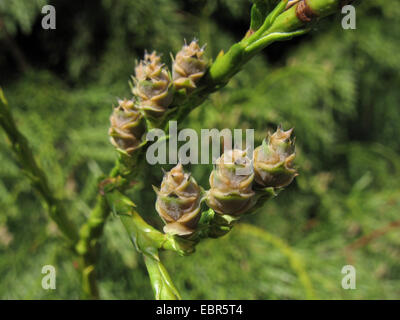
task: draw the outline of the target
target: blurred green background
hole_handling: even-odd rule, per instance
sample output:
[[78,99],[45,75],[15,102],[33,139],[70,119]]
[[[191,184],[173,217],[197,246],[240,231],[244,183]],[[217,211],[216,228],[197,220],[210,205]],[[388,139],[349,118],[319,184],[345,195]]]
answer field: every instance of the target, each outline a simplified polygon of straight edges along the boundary
[[[283,192],[222,239],[203,241],[192,256],[180,257],[172,253],[162,253],[162,259],[185,299],[400,299],[400,232],[398,223],[400,210],[400,1],[377,0],[364,2],[357,7],[357,30],[342,30],[340,14],[324,20],[310,34],[287,42],[274,44],[250,62],[229,84],[192,113],[180,126],[194,128],[254,128],[258,145],[267,132],[281,123],[286,128],[295,127],[299,177]],[[47,171],[52,187],[66,200],[71,217],[79,224],[84,222],[95,199],[98,177],[112,168],[116,153],[108,140],[109,115],[118,98],[131,97],[128,80],[145,49],[160,51],[168,65],[171,61],[169,53],[179,51],[184,39],[198,38],[201,44],[207,43],[207,55],[214,58],[222,48],[226,50],[247,32],[251,2],[247,0],[150,0],[52,1],[0,0],[0,81],[20,129],[27,135],[42,167]],[[81,293],[75,258],[67,250],[57,230],[15,162],[8,146],[4,132],[0,132],[0,299],[78,299]],[[102,299],[153,299],[144,262],[133,248],[118,219],[111,216],[102,239],[98,275]],[[160,167],[146,169],[131,195],[147,221],[161,229],[162,225],[154,208],[155,195],[150,185],[159,184],[162,174]],[[47,3],[55,5],[57,14],[57,30],[41,29],[41,7]],[[41,287],[42,265],[53,264],[57,271],[57,290],[44,291]],[[342,290],[342,266],[352,264],[357,270],[357,290]],[[185,168],[207,189],[210,166],[199,165]]]

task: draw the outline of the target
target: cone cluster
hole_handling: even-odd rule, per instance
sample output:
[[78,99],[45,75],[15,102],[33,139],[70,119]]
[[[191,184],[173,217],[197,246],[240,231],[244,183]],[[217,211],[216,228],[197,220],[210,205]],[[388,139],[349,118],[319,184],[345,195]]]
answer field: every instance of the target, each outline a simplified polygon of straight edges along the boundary
[[200,188],[194,179],[190,174],[184,172],[182,165],[179,164],[170,171],[165,173],[160,189],[154,188],[155,192],[157,193],[156,210],[166,224],[163,232],[183,236],[191,235],[194,232],[200,218],[201,190]]
[[143,140],[142,138],[146,129],[144,120],[142,115],[135,106],[133,101],[124,99],[126,100],[119,100],[118,106],[114,109],[110,119],[111,125],[109,131],[110,141],[116,148],[131,155],[141,145]]
[[131,100],[122,100],[114,111],[111,117],[111,127],[109,130],[112,144],[118,149],[130,154],[140,146],[143,145],[142,139],[144,123],[146,122],[152,126],[157,126],[157,124],[163,120],[166,113],[173,100],[175,91],[183,89],[184,94],[195,88],[200,78],[205,74],[208,64],[204,57],[204,48],[200,48],[196,40],[194,40],[189,45],[185,44],[177,54],[173,62],[173,77],[163,62],[160,56],[154,51],[150,54],[146,52],[143,59],[136,65],[133,78],[132,92],[135,97]]
[[[231,227],[231,220],[235,221],[255,206],[257,202],[267,198],[274,194],[274,189],[284,187],[291,183],[298,174],[293,165],[295,154],[294,139],[290,139],[293,129],[285,131],[279,126],[276,132],[268,135],[261,145],[254,150],[252,160],[248,157],[247,152],[239,149],[228,150],[216,161],[214,169],[211,173],[209,178],[210,188],[205,194],[204,200],[208,206],[222,218],[220,222],[216,219],[214,229],[219,232],[218,235],[227,233]],[[165,174],[160,189],[155,188],[157,195],[156,209],[159,214],[166,224],[164,228],[164,232],[176,235],[191,235],[195,230],[200,218],[200,208],[202,197],[201,189],[190,175],[184,172],[182,165],[178,164],[175,168]]]
[[[174,235],[189,236],[195,232],[201,217],[200,209],[203,198],[211,209],[211,215],[218,214],[212,226],[220,235],[229,231],[234,221],[254,207],[259,199],[266,199],[266,195],[274,194],[274,188],[281,188],[289,185],[298,174],[292,165],[295,155],[294,139],[290,139],[293,129],[285,131],[279,126],[276,132],[268,135],[261,145],[254,150],[252,161],[245,151],[237,149],[227,151],[218,159],[209,179],[210,188],[205,194],[189,173],[185,173],[180,163],[164,175],[160,189],[153,187],[157,194],[156,209],[165,223],[164,232]],[[208,63],[204,56],[204,48],[199,47],[198,41],[194,40],[189,44],[185,44],[173,60],[172,77],[156,52],[145,53],[144,59],[136,64],[133,90],[134,100],[120,99],[110,118],[111,125],[109,132],[111,143],[124,154],[131,155],[145,143],[146,123],[151,127],[161,121],[172,101],[175,89],[188,94],[195,89],[208,68]],[[201,219],[202,227],[211,221]]]

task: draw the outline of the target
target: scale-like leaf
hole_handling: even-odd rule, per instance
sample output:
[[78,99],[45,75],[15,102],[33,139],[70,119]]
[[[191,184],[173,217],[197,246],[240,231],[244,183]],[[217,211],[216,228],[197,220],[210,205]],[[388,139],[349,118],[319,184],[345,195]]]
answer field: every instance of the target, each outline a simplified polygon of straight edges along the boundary
[[255,31],[260,28],[264,21],[267,16],[272,10],[279,1],[280,0],[250,0],[254,3],[251,9],[251,20],[250,29],[254,31]]

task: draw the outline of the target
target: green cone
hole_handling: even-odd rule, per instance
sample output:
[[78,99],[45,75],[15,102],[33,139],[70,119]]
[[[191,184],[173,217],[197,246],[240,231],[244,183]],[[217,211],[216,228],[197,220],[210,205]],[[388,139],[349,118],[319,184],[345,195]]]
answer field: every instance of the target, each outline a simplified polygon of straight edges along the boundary
[[114,110],[110,118],[111,126],[109,130],[110,140],[115,147],[121,151],[130,155],[138,148],[142,145],[143,142],[142,137],[146,130],[144,119],[134,105],[133,101],[124,99],[126,100],[119,100],[119,105]]
[[252,207],[255,203],[255,194],[251,187],[254,179],[254,175],[251,161],[247,156],[245,151],[235,149],[225,152],[216,162],[216,166],[210,176],[210,184],[211,188],[207,193],[206,201],[208,206],[216,212],[220,214],[226,214],[234,216],[238,216],[244,213]]
[[172,84],[171,82],[170,75],[165,66],[161,62],[161,58],[154,52],[151,54],[145,54],[144,60],[143,60],[136,66],[135,71],[133,94],[140,98],[139,99],[138,108],[144,111],[145,114],[151,117],[156,118],[162,116],[172,101],[173,96],[171,89]]
[[176,89],[185,89],[189,91],[196,88],[196,84],[199,80],[204,75],[206,70],[208,66],[208,62],[204,57],[204,48],[200,48],[197,41],[193,40],[189,45],[185,44],[182,48],[177,54],[173,63],[173,68],[172,72],[173,78],[173,82]]
[[154,189],[157,194],[156,209],[160,216],[166,224],[164,227],[164,232],[172,234],[184,236],[192,234],[194,232],[200,218],[201,189],[191,175],[184,172],[181,164],[179,164],[170,171],[165,173],[160,189],[154,188]]
[[253,155],[255,178],[257,184],[263,187],[270,187],[279,188],[284,187],[291,183],[298,174],[297,172],[293,167],[293,161],[295,157],[295,149],[294,140],[290,139],[293,129],[284,132],[280,126],[277,130],[274,134],[268,136],[263,142],[262,145],[255,149]]

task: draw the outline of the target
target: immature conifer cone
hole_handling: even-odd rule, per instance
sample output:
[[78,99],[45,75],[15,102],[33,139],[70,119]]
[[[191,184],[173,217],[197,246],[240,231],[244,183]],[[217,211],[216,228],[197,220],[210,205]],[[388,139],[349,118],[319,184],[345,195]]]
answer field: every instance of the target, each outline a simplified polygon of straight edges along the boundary
[[124,99],[126,100],[119,100],[119,105],[114,110],[110,118],[111,126],[109,130],[110,140],[115,147],[131,154],[139,147],[142,142],[142,137],[145,132],[145,125],[143,117],[134,105],[133,101]]
[[197,41],[193,40],[189,45],[185,44],[181,50],[177,54],[175,59],[173,63],[173,68],[172,72],[174,84],[177,89],[185,88],[189,90],[196,88],[196,84],[198,81],[204,74],[207,68],[208,64],[205,58],[203,57],[204,53],[204,48],[200,48]]
[[201,192],[200,188],[194,179],[190,174],[184,172],[182,165],[180,163],[170,171],[165,173],[160,189],[154,188],[157,194],[156,209],[160,216],[166,224],[164,227],[164,232],[183,236],[192,234],[196,227],[200,218],[200,214]]
[[172,85],[170,75],[165,66],[161,62],[161,58],[154,52],[151,54],[145,53],[144,59],[135,67],[135,79],[134,77],[135,87],[132,92],[140,98],[139,108],[149,115],[156,118],[162,116],[172,101],[172,93],[170,89]]
[[294,140],[290,139],[293,129],[284,132],[280,126],[277,130],[273,135],[268,134],[268,136],[259,147],[254,150],[253,157],[255,177],[256,183],[263,187],[276,187],[274,188],[284,187],[291,183],[294,178],[298,175],[296,171],[293,167],[293,161],[295,157],[295,149]]
[[[242,214],[254,205],[255,194],[251,187],[254,179],[254,175],[251,160],[247,157],[246,152],[238,149],[226,151],[216,162],[216,166],[210,176],[210,183],[211,189],[208,191],[206,201],[208,206],[218,213],[223,214],[228,214],[233,216],[237,216]],[[241,168],[241,172],[237,170]]]

